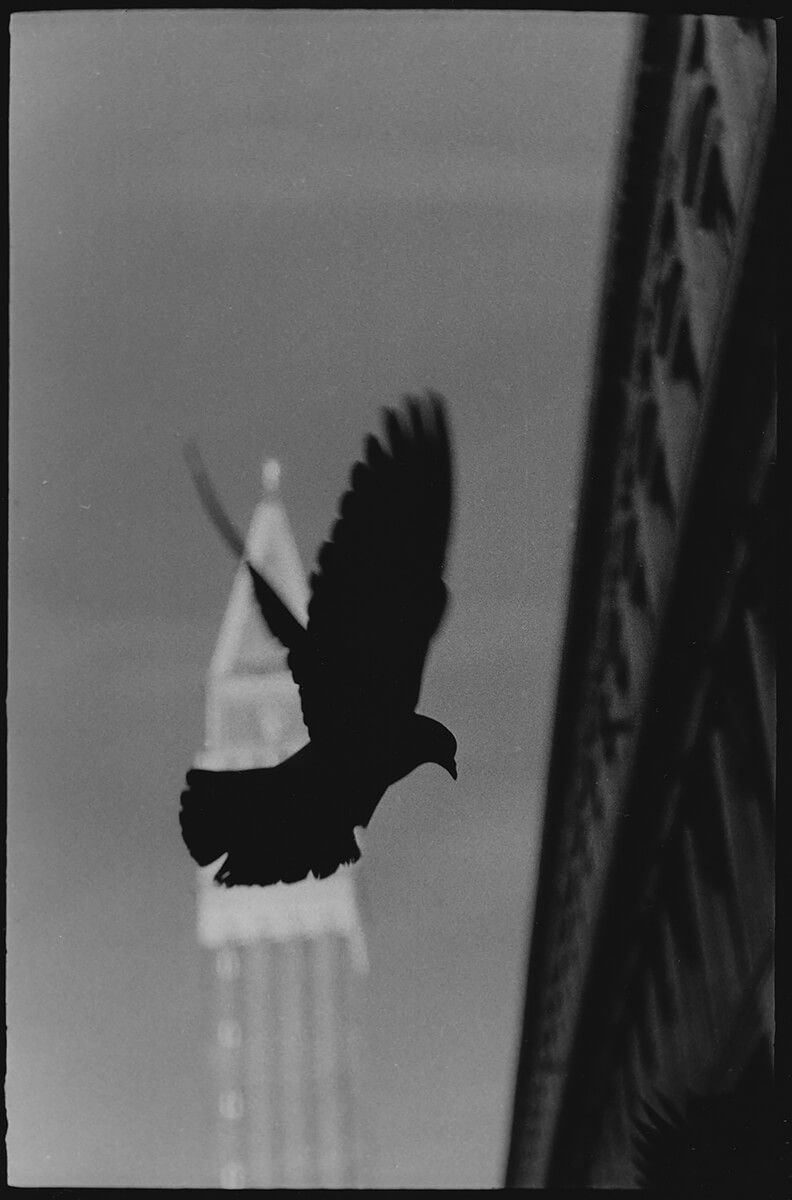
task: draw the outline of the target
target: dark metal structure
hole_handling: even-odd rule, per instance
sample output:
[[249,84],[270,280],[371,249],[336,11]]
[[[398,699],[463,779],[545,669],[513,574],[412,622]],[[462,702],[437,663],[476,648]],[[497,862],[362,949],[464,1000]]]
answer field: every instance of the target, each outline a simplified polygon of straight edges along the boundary
[[694,15],[640,19],[614,197],[569,605],[548,776],[542,852],[531,942],[506,1187],[628,1185],[649,1181],[656,1157],[641,1152],[637,1124],[664,1099],[684,1117],[692,1097],[741,1097],[742,1107],[765,1103],[772,1076],[775,744],[774,471],[776,437],[774,237],[775,28],[770,21]]

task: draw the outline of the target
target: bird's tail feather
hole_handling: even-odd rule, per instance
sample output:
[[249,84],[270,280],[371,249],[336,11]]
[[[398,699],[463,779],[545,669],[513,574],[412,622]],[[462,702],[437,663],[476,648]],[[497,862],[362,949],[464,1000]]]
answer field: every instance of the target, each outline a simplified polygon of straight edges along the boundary
[[213,771],[194,769],[187,774],[187,787],[181,797],[180,825],[185,843],[191,855],[199,865],[206,866],[226,855],[215,876],[216,881],[225,885],[265,885],[277,882],[297,882],[312,874],[317,878],[324,878],[334,873],[339,866],[357,861],[361,855],[351,824],[324,821],[312,813],[310,820],[291,803],[278,796],[279,789],[273,778],[277,767],[243,771]]
[[247,565],[250,573],[257,603],[262,616],[271,633],[289,651],[298,650],[306,644],[306,630],[295,617],[272,586],[266,581],[252,564],[248,560]]

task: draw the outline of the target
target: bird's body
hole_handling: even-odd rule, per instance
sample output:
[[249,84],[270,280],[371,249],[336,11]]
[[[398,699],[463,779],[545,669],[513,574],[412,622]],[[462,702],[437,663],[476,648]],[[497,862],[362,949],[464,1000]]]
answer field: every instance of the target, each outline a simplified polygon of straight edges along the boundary
[[[353,829],[367,824],[386,789],[424,762],[437,762],[456,778],[455,738],[442,724],[415,712],[428,648],[446,609],[447,591],[443,578],[452,507],[451,455],[443,401],[434,395],[423,401],[408,397],[403,419],[387,410],[385,445],[372,436],[366,440],[364,460],[355,465],[330,538],[322,545],[311,585],[307,627],[303,627],[256,568],[247,562],[258,606],[270,631],[288,649],[288,665],[298,687],[310,743],[278,766],[240,771],[190,770],[182,797],[181,828],[189,851],[202,866],[227,855],[215,878],[226,885],[294,882],[311,874],[322,878],[361,856]],[[220,531],[238,555],[244,547],[204,480],[197,482]]]

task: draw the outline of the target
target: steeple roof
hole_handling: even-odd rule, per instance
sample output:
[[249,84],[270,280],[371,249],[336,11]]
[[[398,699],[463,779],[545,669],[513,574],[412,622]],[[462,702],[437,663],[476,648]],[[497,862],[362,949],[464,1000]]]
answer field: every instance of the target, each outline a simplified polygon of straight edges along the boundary
[[[255,510],[246,540],[247,555],[298,618],[305,623],[307,619],[308,587],[300,558],[279,493],[280,467],[273,459],[264,463],[262,474],[264,494]],[[209,672],[212,677],[244,676],[265,674],[285,670],[285,650],[266,628],[256,604],[249,572],[241,563],[234,581]]]

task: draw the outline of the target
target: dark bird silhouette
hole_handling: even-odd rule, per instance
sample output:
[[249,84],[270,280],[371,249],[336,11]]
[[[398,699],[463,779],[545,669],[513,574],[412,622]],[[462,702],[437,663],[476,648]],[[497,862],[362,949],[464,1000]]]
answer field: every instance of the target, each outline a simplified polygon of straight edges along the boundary
[[[303,626],[257,569],[247,560],[257,603],[267,627],[288,651],[287,663],[299,690],[309,744],[274,767],[232,771],[190,770],[179,816],[184,840],[193,858],[202,866],[226,856],[214,879],[225,885],[295,882],[311,874],[320,879],[361,857],[354,830],[367,824],[386,789],[424,763],[440,764],[456,779],[456,739],[441,723],[416,712],[428,649],[447,607],[448,593],[443,577],[452,516],[452,459],[445,406],[441,396],[430,394],[423,398],[406,397],[403,413],[384,410],[385,437],[365,439],[363,459],[355,464],[331,534],[319,551],[316,570],[311,576],[307,627]],[[206,509],[235,554],[244,559],[244,543],[226,516],[193,452],[191,470]]]

